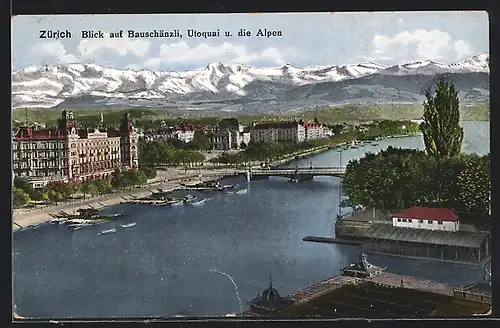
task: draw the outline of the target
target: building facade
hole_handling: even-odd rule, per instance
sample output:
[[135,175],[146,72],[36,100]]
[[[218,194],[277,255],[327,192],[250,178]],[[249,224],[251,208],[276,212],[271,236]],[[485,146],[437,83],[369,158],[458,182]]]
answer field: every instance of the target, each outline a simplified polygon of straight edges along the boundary
[[194,139],[195,129],[190,125],[184,125],[184,126],[164,128],[159,129],[154,131],[150,131],[144,138],[148,141],[164,141],[174,139],[176,139],[186,143],[192,142]]
[[222,150],[241,149],[243,144],[248,145],[250,141],[251,136],[249,131],[241,124],[235,119],[227,119],[220,122],[217,131],[214,136],[213,145],[216,150]]
[[327,138],[333,135],[332,131],[319,122],[316,119],[312,122],[295,121],[274,123],[261,123],[254,125],[254,126],[251,132],[251,140],[255,142],[277,142],[284,141],[301,142],[320,139]]
[[304,125],[301,122],[294,121],[290,122],[270,123],[262,123],[256,124],[253,128],[251,132],[251,141],[259,143],[260,142],[278,142],[283,141],[302,142],[306,140],[306,134]]
[[72,112],[63,111],[62,116],[55,128],[36,130],[30,127],[20,128],[14,136],[12,141],[13,161],[13,175],[24,178],[35,188],[41,188],[51,181],[83,180],[93,178],[107,178],[118,168],[138,168],[138,136],[134,131],[129,115],[124,115],[120,131],[112,128],[105,130],[98,130],[78,129],[74,116]]
[[394,213],[391,217],[393,226],[396,227],[411,228],[432,230],[455,231],[459,231],[459,218],[452,210],[443,208],[413,207],[400,212]]
[[307,122],[303,123],[305,130],[305,140],[312,140],[321,139],[325,138],[325,130],[324,126],[316,119],[312,122]]

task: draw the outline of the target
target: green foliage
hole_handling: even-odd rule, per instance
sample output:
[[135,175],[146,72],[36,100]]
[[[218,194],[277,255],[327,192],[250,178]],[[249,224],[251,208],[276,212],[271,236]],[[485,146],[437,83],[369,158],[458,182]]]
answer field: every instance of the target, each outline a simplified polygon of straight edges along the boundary
[[156,178],[157,174],[157,172],[154,168],[142,165],[141,165],[139,169],[146,177],[148,179],[152,179]]
[[485,156],[481,157],[475,156],[471,156],[468,160],[464,169],[460,173],[457,179],[458,181],[459,199],[467,211],[470,215],[485,216],[489,214],[491,207],[491,203],[490,199],[491,195],[491,171],[490,156]]
[[30,202],[30,198],[29,196],[26,192],[21,189],[17,187],[13,187],[12,193],[13,199],[13,204],[14,208],[19,208],[24,206]]
[[212,147],[212,142],[210,138],[207,134],[207,133],[197,130],[195,130],[194,135],[194,140],[187,145],[187,148],[192,149],[204,150],[213,148]]
[[[271,161],[285,157],[298,152],[302,152],[321,147],[326,147],[335,146],[345,142],[350,142],[354,140],[374,139],[378,137],[384,137],[394,135],[414,134],[419,132],[419,126],[411,121],[392,121],[385,120],[368,125],[368,131],[358,133],[352,132],[338,133],[329,138],[307,141],[299,143],[292,142],[262,143],[256,143],[252,142],[246,147],[241,147],[245,150],[234,154],[224,153],[218,157],[211,160],[212,163],[233,164],[240,164],[252,161]],[[337,126],[337,131],[342,131],[341,126]]]
[[421,125],[427,154],[431,156],[444,158],[456,156],[461,152],[461,148],[463,137],[463,129],[459,124],[460,117],[458,93],[453,84],[441,78],[437,82],[435,94],[434,96],[429,88],[425,95],[427,99],[423,104],[424,108],[424,113],[423,117],[424,121]]
[[20,177],[15,177],[14,180],[13,186],[19,189],[20,189],[30,196],[31,198],[34,196],[35,192],[31,185],[28,182],[28,181]]
[[174,147],[167,142],[154,141],[152,142],[140,142],[139,146],[140,152],[139,150],[140,161],[141,165],[154,167],[157,166],[169,166],[174,165],[176,166],[203,162],[206,157],[202,154],[194,151],[183,149],[179,149]]
[[377,154],[369,153],[357,160],[350,161],[347,167],[343,182],[346,193],[351,201],[358,204],[390,211],[399,210],[414,206],[429,206],[450,208],[461,214],[483,214],[489,211],[489,193],[491,181],[489,156],[463,155],[450,158],[441,158],[426,156],[424,151],[389,147]]

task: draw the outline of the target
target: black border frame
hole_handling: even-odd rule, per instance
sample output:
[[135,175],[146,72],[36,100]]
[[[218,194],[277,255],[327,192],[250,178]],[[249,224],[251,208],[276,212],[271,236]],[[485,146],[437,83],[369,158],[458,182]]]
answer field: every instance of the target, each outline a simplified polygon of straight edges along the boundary
[[[0,12],[9,13],[8,26],[0,30],[1,38],[8,45],[3,49],[11,49],[11,15],[74,14],[137,14],[160,13],[204,13],[271,12],[356,11],[378,11],[465,10],[485,10],[489,12],[490,28],[490,100],[492,110],[490,120],[490,144],[492,150],[500,133],[494,129],[496,121],[494,117],[499,111],[494,104],[500,104],[500,82],[496,82],[500,76],[500,52],[498,48],[500,41],[500,11],[493,6],[493,1],[478,0],[464,4],[454,2],[447,5],[443,1],[421,0],[416,4],[407,4],[402,1],[391,0],[375,3],[371,1],[366,3],[358,1],[346,3],[336,3],[328,1],[315,1],[275,4],[268,1],[264,4],[257,1],[246,2],[238,1],[228,1],[224,4],[219,1],[200,1],[200,3],[176,2],[162,2],[158,0],[142,0],[138,3],[113,0],[81,1],[61,0],[13,0],[11,6]],[[106,325],[127,326],[146,324],[156,326],[166,322],[173,327],[185,324],[214,326],[215,327],[233,325],[244,326],[253,325],[266,326],[270,325],[295,326],[327,325],[332,323],[349,327],[360,325],[380,326],[390,324],[401,324],[407,327],[430,324],[438,324],[443,321],[460,326],[474,324],[491,324],[497,319],[490,317],[488,318],[462,319],[444,319],[386,320],[287,320],[249,319],[242,320],[214,318],[184,319],[173,320],[169,318],[159,319],[146,319],[122,318],[113,320],[109,318],[97,318],[90,320],[60,320],[59,325],[81,326],[95,324],[102,326]],[[5,234],[1,240],[4,246],[0,248],[4,252],[5,260],[4,271],[10,279],[5,279],[4,295],[1,299],[5,315],[5,322],[12,323],[12,303],[5,290],[12,292],[11,241],[11,220],[4,218],[0,232]],[[8,148],[4,153],[11,153],[11,107],[10,96],[11,52],[4,51],[7,72],[1,76],[9,76],[5,90],[10,93],[3,97],[5,111],[8,107],[8,119],[1,121],[8,126],[1,129],[4,135],[2,144]],[[500,238],[493,237],[491,242],[492,258],[493,314],[496,317],[500,316],[500,299],[495,298],[496,294],[500,295],[500,283],[495,283],[500,271],[500,260],[496,250],[500,248]],[[11,160],[7,161],[9,174],[3,177],[9,187],[7,198],[8,216],[12,219],[12,197]],[[14,323],[50,325],[47,320],[15,320]],[[500,221],[493,219],[492,226],[492,236],[500,236]],[[496,178],[495,152],[491,152],[492,158],[492,179]],[[494,181],[492,185],[493,200],[500,194]],[[492,206],[493,215],[497,214],[494,200]],[[58,323],[52,322],[51,327]]]

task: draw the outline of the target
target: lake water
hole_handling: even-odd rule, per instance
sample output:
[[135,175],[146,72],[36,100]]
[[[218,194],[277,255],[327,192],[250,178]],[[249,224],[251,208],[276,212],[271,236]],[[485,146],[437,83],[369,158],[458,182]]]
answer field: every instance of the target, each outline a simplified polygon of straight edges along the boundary
[[[282,178],[248,182],[243,177],[228,179],[223,183],[237,183],[248,190],[246,194],[213,194],[214,198],[199,206],[157,207],[142,205],[120,205],[105,210],[112,213],[122,210],[130,215],[118,222],[112,222],[96,227],[88,227],[72,232],[66,226],[44,225],[37,229],[15,232],[13,239],[14,299],[18,314],[25,316],[48,317],[168,316],[182,313],[189,316],[226,314],[240,311],[239,296],[246,311],[247,302],[268,287],[271,272],[275,288],[284,295],[339,273],[341,268],[357,259],[360,251],[357,247],[303,242],[302,238],[309,235],[326,236],[333,234],[338,201],[339,179],[331,177],[319,177],[295,185]],[[480,278],[482,269],[464,265],[417,261],[381,255],[369,255],[368,260],[390,272],[415,276],[459,285],[473,282]],[[463,144],[465,152],[489,153],[489,122],[464,122],[465,136]],[[342,158],[344,166],[350,158],[358,158],[368,151],[374,152],[392,146],[411,148],[423,148],[422,137],[381,140],[378,145],[343,151]],[[333,150],[288,165],[293,166],[335,166],[339,164],[339,153]],[[118,231],[114,234],[98,236],[98,231],[115,227]],[[122,229],[118,223],[138,222],[135,228]],[[217,271],[230,275],[238,286],[237,293],[230,279]]]

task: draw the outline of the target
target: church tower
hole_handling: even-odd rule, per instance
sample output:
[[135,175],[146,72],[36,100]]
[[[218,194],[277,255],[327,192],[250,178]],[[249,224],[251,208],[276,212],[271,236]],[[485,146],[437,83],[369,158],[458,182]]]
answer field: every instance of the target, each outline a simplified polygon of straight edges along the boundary
[[135,169],[139,168],[138,157],[138,135],[135,131],[132,123],[130,117],[130,113],[125,113],[121,121],[120,128],[120,132],[121,136],[120,141],[121,159],[121,163],[124,168]]

